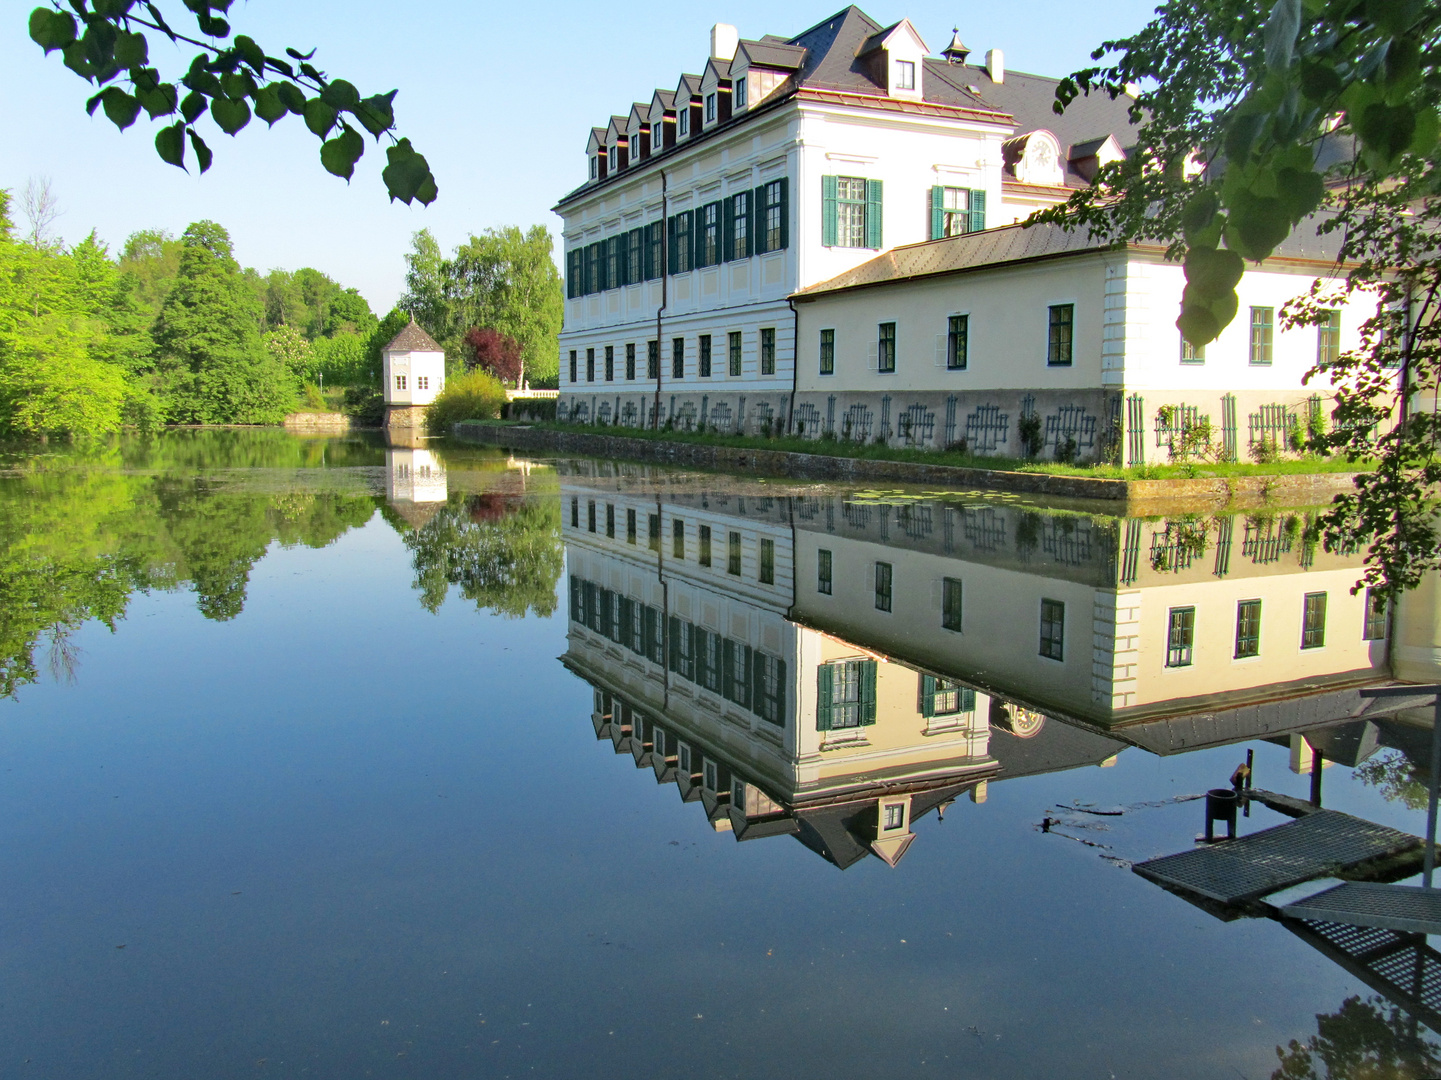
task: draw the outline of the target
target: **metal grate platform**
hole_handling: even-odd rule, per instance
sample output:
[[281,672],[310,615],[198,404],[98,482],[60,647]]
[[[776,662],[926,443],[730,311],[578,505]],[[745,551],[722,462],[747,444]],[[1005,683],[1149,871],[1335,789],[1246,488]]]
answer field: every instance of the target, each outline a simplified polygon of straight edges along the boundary
[[1434,1031],[1441,1033],[1441,954],[1427,945],[1424,935],[1309,920],[1282,919],[1280,923],[1298,937],[1369,986],[1400,1006]]
[[1441,890],[1413,886],[1358,882],[1349,882],[1281,908],[1281,913],[1287,917],[1419,933],[1441,933]]
[[1275,891],[1319,877],[1333,875],[1357,865],[1422,848],[1422,841],[1417,837],[1335,811],[1322,810],[1296,820],[1234,840],[1135,864],[1133,871],[1161,886],[1226,905],[1240,905]]

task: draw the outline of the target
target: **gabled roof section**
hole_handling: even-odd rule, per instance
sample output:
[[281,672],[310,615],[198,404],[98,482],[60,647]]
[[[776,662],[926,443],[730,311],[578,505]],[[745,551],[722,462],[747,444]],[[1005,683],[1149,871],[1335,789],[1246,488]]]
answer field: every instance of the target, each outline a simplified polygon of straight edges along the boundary
[[903,19],[873,34],[863,42],[857,51],[857,57],[864,56],[883,47],[890,48],[898,37],[909,37],[912,43],[924,53],[929,53],[929,48],[908,18]]
[[607,128],[593,127],[587,145],[587,153],[594,153],[603,147],[606,142],[607,136]]
[[807,49],[806,60],[799,76],[802,85],[864,93],[874,93],[879,89],[869,74],[869,66],[857,59],[861,44],[883,28],[853,4],[791,39],[790,44]]
[[731,67],[734,71],[744,67],[764,68],[779,71],[794,72],[803,66],[807,53],[804,47],[769,40],[756,41],[742,40],[739,44],[735,58],[731,61]]
[[714,85],[718,82],[730,80],[730,68],[732,63],[731,59],[710,58],[701,79],[702,85]]
[[670,90],[657,89],[653,95],[650,104],[652,111],[658,105],[665,110],[670,110],[674,108],[675,92]]
[[607,142],[626,135],[627,131],[628,117],[613,115],[606,130],[605,137]]
[[699,95],[702,80],[702,76],[693,74],[681,74],[674,95],[675,102],[688,104],[691,98]]
[[411,321],[395,336],[385,348],[385,351],[413,352],[418,351],[441,352],[441,348],[426,331],[419,326],[412,317]]
[[649,124],[650,103],[635,102],[632,106],[627,119],[627,127],[633,124]]

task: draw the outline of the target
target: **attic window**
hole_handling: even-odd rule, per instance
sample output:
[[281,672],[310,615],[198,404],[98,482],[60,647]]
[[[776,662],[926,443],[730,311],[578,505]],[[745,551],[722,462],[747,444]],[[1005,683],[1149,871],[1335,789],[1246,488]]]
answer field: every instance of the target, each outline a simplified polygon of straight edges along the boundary
[[733,104],[735,109],[740,109],[746,107],[747,81],[745,77],[742,77],[734,83],[733,92]]
[[678,135],[683,136],[689,134],[689,108],[682,107],[677,110]]
[[590,178],[593,180],[597,179],[598,175],[598,157],[593,155],[590,159]]
[[887,831],[897,830],[904,826],[904,804],[885,804],[884,809],[884,823],[883,828]]
[[915,90],[915,63],[911,61],[897,61],[897,89],[910,90]]
[[710,123],[714,122],[716,118],[716,106],[717,96],[714,92],[706,96],[705,101],[705,122]]

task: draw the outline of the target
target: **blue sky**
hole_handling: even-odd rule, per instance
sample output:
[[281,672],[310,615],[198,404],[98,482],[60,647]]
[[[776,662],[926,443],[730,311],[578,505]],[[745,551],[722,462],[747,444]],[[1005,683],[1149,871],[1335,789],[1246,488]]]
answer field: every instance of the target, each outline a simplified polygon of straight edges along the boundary
[[[101,115],[85,116],[86,84],[29,41],[24,25],[31,3],[9,4],[0,43],[0,67],[7,75],[0,121],[0,187],[18,193],[30,176],[50,176],[64,212],[58,230],[72,244],[94,229],[115,248],[134,230],[157,226],[178,233],[192,220],[212,218],[230,229],[241,262],[258,268],[314,266],[360,291],[383,313],[403,291],[404,255],[414,231],[428,226],[447,249],[484,228],[508,224],[560,226],[549,207],[581,180],[588,129],[703,65],[713,22],[732,22],[744,37],[797,33],[830,15],[840,3],[780,4],[743,0],[702,10],[643,0],[613,10],[566,0],[533,0],[523,4],[379,3],[372,0],[241,0],[232,9],[232,24],[271,51],[318,46],[317,65],[369,93],[399,88],[397,115],[401,129],[427,157],[439,181],[440,198],[430,209],[389,203],[379,178],[384,152],[372,144],[349,185],[320,169],[317,140],[292,116],[269,131],[256,119],[234,139],[209,126],[216,164],[204,177],[183,174],[155,157],[152,126],[144,118],[123,135]],[[1129,0],[1082,6],[1060,0],[1022,0],[963,9],[927,0],[863,8],[882,24],[909,16],[934,51],[945,47],[954,24],[978,57],[991,47],[1003,48],[1009,69],[1061,75],[1085,64],[1094,45],[1143,26],[1155,3]],[[152,59],[175,76],[190,55],[152,41]],[[164,5],[178,26],[184,13],[179,2]]]

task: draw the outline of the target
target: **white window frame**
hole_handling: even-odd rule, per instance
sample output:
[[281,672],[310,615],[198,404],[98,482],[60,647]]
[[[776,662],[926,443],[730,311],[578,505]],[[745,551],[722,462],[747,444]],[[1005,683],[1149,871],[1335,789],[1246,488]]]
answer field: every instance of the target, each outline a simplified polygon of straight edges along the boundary
[[896,60],[897,76],[897,89],[912,91],[916,89],[916,65],[914,61]]

